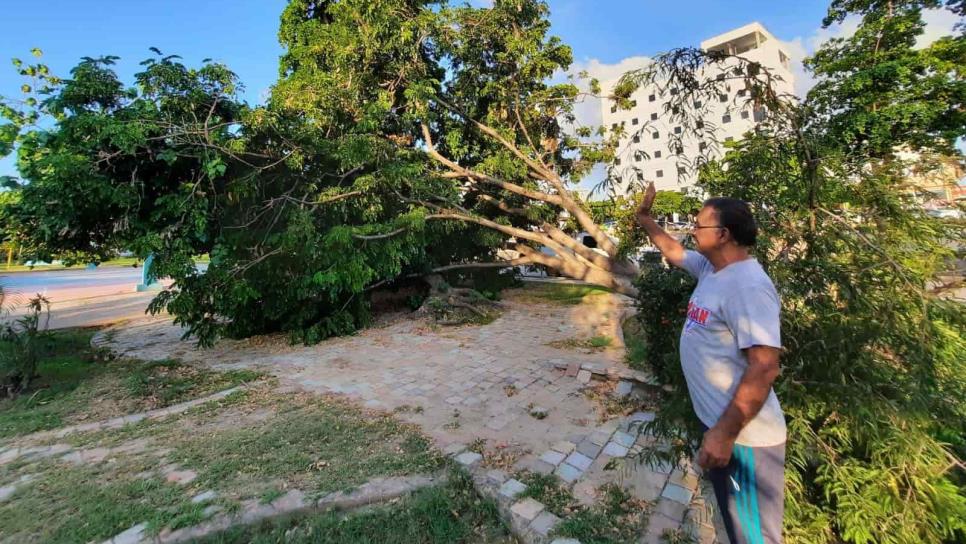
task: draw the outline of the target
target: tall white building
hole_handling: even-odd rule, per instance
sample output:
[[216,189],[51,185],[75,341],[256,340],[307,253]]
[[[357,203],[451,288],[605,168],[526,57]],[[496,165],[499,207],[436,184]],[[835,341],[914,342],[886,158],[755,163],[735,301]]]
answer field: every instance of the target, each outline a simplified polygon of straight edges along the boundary
[[[653,181],[659,190],[680,190],[696,182],[696,174],[691,166],[699,155],[718,156],[723,152],[721,143],[739,139],[768,113],[762,109],[756,110],[747,100],[746,90],[740,79],[728,78],[725,84],[724,93],[713,99],[688,105],[699,111],[706,126],[714,129],[714,143],[690,134],[685,128],[677,125],[664,110],[669,94],[676,94],[676,89],[664,82],[643,86],[631,96],[633,107],[629,110],[618,110],[609,99],[602,101],[602,115],[604,126],[613,129],[623,125],[624,131],[611,176],[617,194],[626,193],[634,183]],[[736,55],[760,64],[782,80],[777,85],[779,93],[792,95],[794,91],[794,77],[791,71],[788,53],[780,42],[760,23],[755,22],[700,42],[703,51],[720,51]],[[618,81],[602,83],[602,91],[607,95]],[[704,77],[725,77],[720,67]],[[736,66],[736,60],[724,63],[724,68]]]

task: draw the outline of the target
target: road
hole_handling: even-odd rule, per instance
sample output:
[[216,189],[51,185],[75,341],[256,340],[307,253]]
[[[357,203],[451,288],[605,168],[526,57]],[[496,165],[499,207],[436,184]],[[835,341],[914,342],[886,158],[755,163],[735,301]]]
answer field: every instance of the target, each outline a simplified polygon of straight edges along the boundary
[[6,314],[0,320],[15,319],[23,315],[25,303],[37,294],[44,295],[51,303],[50,328],[58,328],[101,325],[143,316],[148,304],[156,293],[151,291],[138,293],[134,291],[141,278],[141,267],[106,267],[92,270],[68,270],[23,272],[0,275],[0,283],[5,293],[4,310]]

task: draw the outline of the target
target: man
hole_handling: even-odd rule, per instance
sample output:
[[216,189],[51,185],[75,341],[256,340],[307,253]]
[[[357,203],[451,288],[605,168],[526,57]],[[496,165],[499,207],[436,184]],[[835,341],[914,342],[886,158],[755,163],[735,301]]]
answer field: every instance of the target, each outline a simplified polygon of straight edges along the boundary
[[784,417],[772,385],[779,373],[780,333],[780,302],[774,285],[750,252],[756,241],[757,227],[747,203],[732,198],[714,198],[705,202],[692,228],[696,251],[687,250],[659,226],[650,214],[656,190],[651,183],[637,212],[637,220],[668,262],[687,271],[699,281],[690,299],[680,342],[681,363],[694,409],[706,430],[696,460],[709,477],[731,542],[754,544],[782,542],[784,467],[786,432]]

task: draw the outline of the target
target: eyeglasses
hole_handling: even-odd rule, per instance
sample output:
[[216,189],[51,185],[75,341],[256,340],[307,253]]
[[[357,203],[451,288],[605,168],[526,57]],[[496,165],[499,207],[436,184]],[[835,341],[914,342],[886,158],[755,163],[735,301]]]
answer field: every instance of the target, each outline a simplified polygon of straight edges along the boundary
[[720,225],[702,226],[697,224],[693,224],[690,228],[690,230],[695,230],[709,228],[726,228]]

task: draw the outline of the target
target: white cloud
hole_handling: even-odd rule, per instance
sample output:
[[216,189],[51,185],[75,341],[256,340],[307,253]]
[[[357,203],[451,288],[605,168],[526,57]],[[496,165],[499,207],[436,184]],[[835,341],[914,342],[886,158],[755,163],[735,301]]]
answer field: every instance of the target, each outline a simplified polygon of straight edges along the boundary
[[[597,59],[589,59],[574,62],[568,73],[574,77],[573,81],[582,92],[589,92],[589,79],[597,79],[601,84],[602,90],[605,95],[609,87],[628,71],[645,67],[652,62],[651,58],[643,56],[636,56],[626,58],[614,64],[603,63]],[[602,106],[600,98],[586,96],[575,107],[574,112],[578,125],[593,127],[599,126],[602,122],[601,110]],[[554,79],[556,83],[562,81],[565,76],[558,74]],[[582,72],[586,72],[587,79],[579,79],[578,75]]]
[[[840,24],[833,25],[828,28],[818,28],[810,35],[804,37],[800,36],[788,41],[783,42],[787,48],[792,62],[792,70],[796,79],[795,84],[797,96],[804,97],[815,83],[815,78],[805,70],[802,61],[808,56],[812,55],[819,47],[832,38],[846,38],[852,36],[856,31],[861,21],[856,15],[847,18]],[[938,39],[953,33],[953,28],[961,19],[949,10],[943,9],[924,10],[922,16],[926,25],[923,34],[917,39],[916,48],[926,47]]]
[[923,19],[926,24],[925,31],[917,40],[916,47],[921,48],[926,47],[940,38],[953,34],[954,28],[957,23],[961,22],[961,18],[949,10],[945,9],[939,9],[935,10],[925,10],[922,15]]

